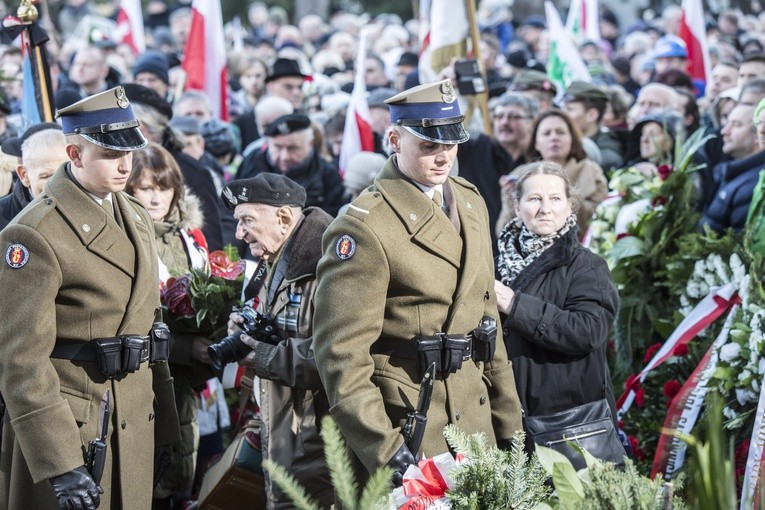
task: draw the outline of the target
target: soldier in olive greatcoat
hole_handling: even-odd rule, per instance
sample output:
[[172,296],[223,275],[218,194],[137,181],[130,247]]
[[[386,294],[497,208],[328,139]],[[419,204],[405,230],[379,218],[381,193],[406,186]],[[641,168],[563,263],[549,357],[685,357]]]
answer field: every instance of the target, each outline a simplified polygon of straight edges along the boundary
[[[451,84],[447,80],[410,89],[389,99],[392,126],[388,139],[395,151],[370,188],[353,202],[347,212],[333,221],[323,238],[324,254],[319,264],[314,325],[315,361],[329,397],[330,409],[353,453],[370,474],[383,465],[393,466],[397,482],[421,452],[430,457],[449,450],[443,435],[444,426],[451,423],[468,433],[485,432],[491,441],[506,446],[521,427],[521,412],[511,367],[499,331],[493,356],[478,351],[474,329],[497,318],[493,263],[486,206],[475,187],[463,179],[449,175],[457,154],[457,144],[468,140]],[[417,406],[420,383],[432,357],[438,365],[423,441],[414,452],[402,433],[408,414]],[[429,345],[427,357],[421,347]]]
[[[0,289],[0,390],[6,402],[0,462],[0,508],[21,509],[150,509],[157,452],[168,452],[168,445],[180,439],[171,379],[166,362],[164,335],[150,335],[159,305],[157,255],[152,221],[145,209],[122,191],[131,172],[132,152],[146,144],[121,86],[82,100],[58,112],[66,135],[68,161],[48,181],[44,191],[0,233]],[[105,435],[106,453],[101,479],[85,464],[89,443]]]

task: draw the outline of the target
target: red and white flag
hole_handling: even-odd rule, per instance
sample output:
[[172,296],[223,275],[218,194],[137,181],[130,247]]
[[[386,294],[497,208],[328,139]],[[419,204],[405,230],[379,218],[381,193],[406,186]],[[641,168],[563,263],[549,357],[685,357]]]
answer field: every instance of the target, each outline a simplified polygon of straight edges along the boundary
[[711,78],[711,64],[707,40],[702,0],[683,0],[681,5],[682,13],[678,35],[686,44],[688,55],[687,70],[694,82],[703,82],[708,83]]
[[222,120],[228,120],[226,50],[220,1],[214,0],[193,0],[191,26],[184,51],[182,67],[186,74],[185,89],[201,90],[207,93],[215,117]]
[[119,43],[123,43],[130,46],[134,55],[139,55],[145,52],[146,48],[144,34],[143,14],[140,0],[120,0],[117,15],[117,33],[115,39]]
[[367,31],[362,28],[355,65],[356,70],[353,90],[347,111],[339,157],[339,172],[343,175],[352,156],[362,151],[374,151],[374,136],[371,124],[371,117],[366,96],[367,92],[365,80],[365,65],[367,41]]

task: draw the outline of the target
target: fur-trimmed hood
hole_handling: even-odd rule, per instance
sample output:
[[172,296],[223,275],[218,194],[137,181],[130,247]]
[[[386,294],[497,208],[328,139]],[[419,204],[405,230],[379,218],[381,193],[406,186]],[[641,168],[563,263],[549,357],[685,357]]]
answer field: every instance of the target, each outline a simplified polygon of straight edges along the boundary
[[200,229],[204,226],[204,215],[202,211],[201,202],[199,198],[187,187],[185,187],[185,200],[179,202],[178,206],[180,210],[180,223],[178,226],[187,230]]

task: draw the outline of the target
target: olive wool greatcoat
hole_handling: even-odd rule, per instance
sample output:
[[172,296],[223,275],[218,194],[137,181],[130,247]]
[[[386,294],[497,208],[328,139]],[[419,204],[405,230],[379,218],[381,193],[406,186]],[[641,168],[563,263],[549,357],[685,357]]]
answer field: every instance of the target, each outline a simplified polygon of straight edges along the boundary
[[[416,336],[440,333],[467,334],[477,327],[483,316],[497,317],[493,262],[487,210],[476,188],[464,179],[449,177],[444,195],[451,189],[461,225],[460,234],[432,200],[399,171],[392,155],[370,189],[355,200],[346,213],[335,219],[323,237],[323,256],[319,264],[314,325],[314,346],[316,363],[329,398],[330,410],[353,453],[370,473],[387,463],[404,442],[401,431],[408,413],[416,407],[421,378],[415,358],[373,352],[382,340],[388,345],[408,345]],[[521,413],[512,370],[500,333],[492,363],[465,361],[460,370],[445,377],[436,375],[423,443],[419,452],[431,457],[449,450],[442,431],[451,422],[467,433],[485,432],[490,441],[509,441],[521,427]]]
[[0,263],[0,286],[4,295],[0,302],[0,389],[7,405],[3,431],[0,464],[0,508],[45,510],[60,508],[48,479],[82,466],[88,442],[98,437],[99,403],[106,390],[110,390],[112,411],[107,440],[107,459],[102,481],[101,508],[146,510],[151,507],[154,454],[154,445],[167,445],[180,439],[171,377],[166,363],[142,363],[137,371],[108,380],[93,362],[49,358],[56,344],[62,341],[87,343],[97,338],[126,334],[148,335],[159,304],[157,258],[152,220],[139,203],[121,191],[112,195],[117,222],[74,182],[64,163],[46,185],[45,193],[36,199],[0,233],[0,248],[5,257]]

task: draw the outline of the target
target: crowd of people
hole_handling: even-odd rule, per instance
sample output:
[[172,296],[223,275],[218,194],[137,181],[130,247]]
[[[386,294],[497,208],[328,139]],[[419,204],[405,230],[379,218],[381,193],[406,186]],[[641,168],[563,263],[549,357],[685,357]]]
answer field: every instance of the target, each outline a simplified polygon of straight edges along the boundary
[[[510,446],[525,417],[539,421],[601,400],[614,435],[618,426],[605,345],[620,301],[606,263],[581,244],[596,208],[608,196],[611,172],[631,165],[650,177],[673,163],[677,146],[697,131],[709,136],[695,157],[699,225],[721,233],[763,223],[749,208],[765,167],[765,13],[708,12],[707,33],[712,75],[704,84],[687,74],[688,49],[679,35],[680,7],[670,6],[652,20],[623,25],[608,9],[601,12],[601,41],[582,40],[578,48],[593,80],[556,84],[546,74],[550,38],[543,16],[514,20],[505,3],[485,0],[478,3],[481,67],[488,93],[488,130],[472,97],[460,93],[454,62],[438,71],[438,81],[420,84],[418,23],[387,14],[375,17],[339,12],[327,20],[311,14],[291,23],[284,9],[251,3],[246,23],[226,25],[230,118],[218,119],[205,91],[185,89],[181,62],[192,16],[189,4],[152,0],[144,13],[147,51],[138,55],[114,39],[114,14],[84,0],[68,0],[40,22],[52,36],[47,46],[57,122],[29,123],[22,115],[22,53],[14,43],[1,46],[0,161],[0,286],[10,299],[0,300],[0,388],[5,404],[0,461],[0,506],[14,508],[192,508],[210,455],[224,451],[217,417],[210,432],[218,439],[200,446],[199,424],[209,430],[203,392],[218,387],[208,349],[215,339],[172,331],[162,339],[158,288],[172,276],[207,266],[209,253],[232,244],[248,262],[242,297],[276,323],[276,335],[241,334],[247,355],[240,360],[252,382],[244,398],[255,403],[263,455],[287,468],[323,507],[335,501],[318,431],[322,416],[332,415],[344,436],[360,480],[384,465],[393,468],[396,484],[421,453],[432,456],[447,450],[442,427],[452,422],[469,433],[483,432],[502,449]],[[354,154],[340,167],[346,116],[361,61],[375,148]],[[427,428],[418,445],[402,431],[428,373],[434,380]],[[109,448],[102,477],[83,459],[89,443],[103,434]],[[265,476],[268,508],[292,508],[288,496]],[[244,316],[233,312],[228,333],[239,335]],[[366,57],[355,61],[361,32],[370,44]]]

